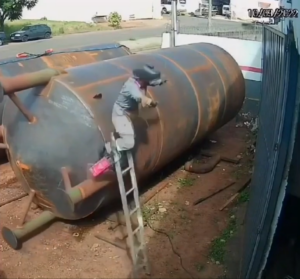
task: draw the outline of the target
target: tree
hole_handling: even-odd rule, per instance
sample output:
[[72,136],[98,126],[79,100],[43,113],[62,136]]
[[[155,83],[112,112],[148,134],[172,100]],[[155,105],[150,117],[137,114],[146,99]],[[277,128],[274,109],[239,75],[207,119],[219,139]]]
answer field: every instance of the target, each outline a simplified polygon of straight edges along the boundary
[[37,4],[38,0],[0,0],[0,30],[4,30],[4,21],[7,20],[16,20],[21,19],[23,10],[24,8],[31,9]]

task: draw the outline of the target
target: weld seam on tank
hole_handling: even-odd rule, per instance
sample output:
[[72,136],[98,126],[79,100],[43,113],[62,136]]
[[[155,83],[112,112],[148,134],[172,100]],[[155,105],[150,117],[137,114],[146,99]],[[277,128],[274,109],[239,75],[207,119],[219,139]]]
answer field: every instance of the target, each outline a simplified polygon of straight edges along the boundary
[[[155,109],[155,110],[157,114],[160,124],[162,139],[160,142],[160,148],[159,153],[157,157],[157,159],[154,165],[152,166],[154,166],[151,171],[153,171],[156,167],[158,163],[160,160],[163,149],[164,139],[163,141],[164,135],[164,131],[165,131],[163,123],[163,121],[161,121],[162,117],[161,116],[160,111],[157,106]],[[150,97],[153,99],[152,97],[153,95],[150,90],[147,90],[147,92],[149,92]]]
[[102,80],[98,81],[94,83],[81,86],[77,87],[77,90],[87,90],[91,87],[98,86],[112,82],[118,81],[123,79],[125,80],[128,76],[128,74],[120,76],[115,76],[115,77]]
[[127,68],[122,65],[112,62],[114,61],[109,61],[110,64],[114,65],[119,68],[125,70],[128,74],[129,76],[132,75],[132,71],[131,70]]
[[197,137],[198,133],[200,129],[201,119],[201,113],[200,100],[195,86],[188,74],[187,75],[186,70],[177,63],[168,57],[165,56],[161,54],[156,54],[159,56],[163,57],[167,60],[171,62],[173,64],[179,69],[181,70],[186,77],[190,84],[193,89],[194,93],[195,96],[197,101],[198,115],[198,123],[196,132],[190,144],[193,144]]
[[197,50],[190,47],[187,48],[194,51],[197,53],[199,53],[203,55],[206,59],[206,60],[210,62],[213,66],[218,74],[218,76],[219,76],[222,83],[225,96],[224,101],[225,105],[224,103],[224,109],[222,113],[222,117],[221,118],[223,119],[226,109],[227,105],[227,101],[226,88],[224,82],[224,81],[221,74],[220,75],[220,71],[219,71],[217,66],[214,63],[208,56],[201,52],[197,51]]

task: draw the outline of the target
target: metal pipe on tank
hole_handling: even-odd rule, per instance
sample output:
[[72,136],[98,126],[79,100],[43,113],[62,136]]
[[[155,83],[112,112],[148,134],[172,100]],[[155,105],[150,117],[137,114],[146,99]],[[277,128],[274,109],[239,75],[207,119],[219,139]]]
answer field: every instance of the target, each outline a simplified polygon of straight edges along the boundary
[[[147,94],[159,104],[155,109],[145,109],[130,117],[136,134],[136,144],[133,152],[138,180],[141,181],[157,171],[184,152],[193,145],[198,144],[207,136],[234,118],[241,108],[245,97],[245,83],[241,70],[232,56],[220,47],[205,43],[199,43],[113,59],[105,61],[68,69],[66,74],[52,78],[42,97],[25,92],[19,96],[23,103],[31,103],[30,110],[38,119],[35,123],[29,124],[17,108],[9,101],[5,107],[3,116],[4,140],[9,147],[10,162],[16,174],[27,191],[34,190],[37,203],[60,218],[73,220],[83,218],[119,197],[118,188],[114,172],[109,172],[95,179],[90,178],[87,171],[88,167],[99,160],[105,143],[110,140],[110,133],[114,129],[111,120],[112,107],[124,83],[134,68],[149,64],[160,70],[167,81],[162,87],[148,88]],[[68,178],[61,173],[68,168]],[[95,98],[99,93],[103,94],[101,99]],[[4,238],[9,244],[9,237]]]
[[37,230],[43,226],[48,224],[52,221],[55,220],[56,217],[52,212],[48,211],[44,211],[38,217],[31,221],[26,223],[24,227],[15,229],[13,232],[9,229],[5,227],[2,228],[2,235],[5,240],[9,243],[12,248],[16,250],[22,247],[22,242],[23,241],[31,234],[36,230]]
[[34,87],[47,84],[50,80],[53,77],[59,75],[63,73],[67,73],[62,69],[47,68],[49,69],[44,69],[36,72],[23,74],[13,77],[1,77],[0,75],[0,85],[3,89],[5,94],[7,95],[21,91]]

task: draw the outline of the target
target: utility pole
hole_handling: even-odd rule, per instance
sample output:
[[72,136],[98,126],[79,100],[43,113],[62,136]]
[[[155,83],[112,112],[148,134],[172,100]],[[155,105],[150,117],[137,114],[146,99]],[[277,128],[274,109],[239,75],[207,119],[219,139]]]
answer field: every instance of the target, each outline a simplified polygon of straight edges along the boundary
[[212,0],[209,0],[208,15],[208,29],[210,33],[211,31],[211,25],[212,11]]
[[177,0],[172,0],[171,13],[172,17],[171,22],[171,41],[170,46],[175,48],[176,44],[177,29]]

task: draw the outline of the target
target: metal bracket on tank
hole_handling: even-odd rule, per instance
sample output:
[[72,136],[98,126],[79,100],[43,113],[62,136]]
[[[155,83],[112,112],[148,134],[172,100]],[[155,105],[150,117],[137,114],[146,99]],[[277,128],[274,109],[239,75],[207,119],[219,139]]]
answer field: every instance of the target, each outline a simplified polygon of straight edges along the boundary
[[31,190],[28,197],[28,201],[26,205],[25,210],[22,217],[20,218],[20,222],[18,226],[16,227],[18,228],[22,228],[24,224],[26,218],[28,214],[29,210],[34,198],[36,193],[35,192],[34,190]]
[[70,171],[71,171],[69,167],[62,167],[61,170],[62,180],[64,184],[65,188],[63,189],[59,188],[56,190],[60,191],[59,195],[56,195],[56,203],[55,205],[58,212],[62,213],[69,215],[73,214],[75,210],[75,205],[71,198],[69,194],[72,188],[70,177]]
[[61,168],[61,172],[63,179],[63,181],[65,186],[65,190],[68,191],[72,188],[72,187],[69,174],[70,174],[70,169],[67,167],[63,167]]
[[30,123],[34,123],[36,121],[36,117],[26,108],[20,100],[15,94],[16,93],[10,93],[12,94],[8,94],[8,96],[11,100],[17,107],[24,116]]

